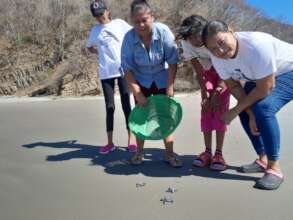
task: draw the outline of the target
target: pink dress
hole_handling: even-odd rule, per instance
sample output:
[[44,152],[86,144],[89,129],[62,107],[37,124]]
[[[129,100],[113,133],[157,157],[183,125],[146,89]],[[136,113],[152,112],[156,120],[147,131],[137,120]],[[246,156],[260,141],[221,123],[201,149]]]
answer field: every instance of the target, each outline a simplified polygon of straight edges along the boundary
[[[201,115],[201,128],[202,132],[209,132],[214,130],[219,131],[226,131],[227,127],[225,123],[221,120],[221,117],[224,112],[228,111],[229,107],[230,94],[227,88],[220,95],[222,108],[221,106],[222,111],[218,111],[214,112],[213,111],[207,112],[202,112]],[[216,87],[217,87],[221,80],[219,76],[213,67],[209,70],[204,71],[204,83],[208,93],[209,93],[210,96]]]

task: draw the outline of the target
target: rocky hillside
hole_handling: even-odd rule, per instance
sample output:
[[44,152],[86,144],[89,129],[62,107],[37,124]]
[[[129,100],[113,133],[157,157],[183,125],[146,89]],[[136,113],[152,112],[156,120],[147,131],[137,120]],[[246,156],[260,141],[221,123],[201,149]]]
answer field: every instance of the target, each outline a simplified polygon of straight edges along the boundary
[[[1,5],[0,14],[0,95],[36,96],[45,95],[75,96],[96,95],[101,93],[98,75],[98,61],[96,56],[89,54],[85,49],[85,43],[90,27],[95,23],[88,11],[90,0],[0,0]],[[255,9],[247,6],[244,0],[171,0],[153,0],[152,3],[157,19],[169,25],[175,34],[178,26],[183,18],[193,13],[201,15],[209,19],[223,19],[237,30],[257,30],[269,32],[289,42],[293,42],[293,27],[282,23],[267,19]],[[191,91],[197,89],[197,83],[189,65],[181,61],[175,86],[177,91]],[[130,0],[108,0],[112,16],[128,20]]]

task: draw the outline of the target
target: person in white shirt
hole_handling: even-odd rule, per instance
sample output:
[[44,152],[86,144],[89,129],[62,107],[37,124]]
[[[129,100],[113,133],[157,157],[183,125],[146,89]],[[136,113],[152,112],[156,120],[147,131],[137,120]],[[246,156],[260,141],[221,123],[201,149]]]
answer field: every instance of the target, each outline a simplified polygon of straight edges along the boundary
[[[278,39],[269,34],[260,32],[232,32],[227,25],[227,24],[221,21],[212,21],[208,23],[203,32],[202,39],[206,46],[212,53],[212,63],[222,79],[223,79],[233,95],[238,101],[237,105],[223,115],[223,119],[228,125],[238,114],[243,127],[250,139],[259,158],[252,163],[241,167],[241,172],[264,172],[264,176],[257,181],[255,185],[256,188],[272,190],[276,189],[280,186],[284,179],[279,161],[280,147],[280,132],[276,114],[282,107],[293,99],[293,45]],[[241,81],[246,82],[243,89]]]
[[128,126],[128,118],[131,110],[129,90],[121,67],[121,48],[124,36],[132,27],[126,22],[120,19],[111,19],[110,13],[104,0],[97,0],[90,4],[91,13],[98,23],[92,28],[86,45],[89,51],[93,53],[98,53],[99,65],[99,75],[101,82],[105,99],[106,111],[106,124],[108,144],[100,148],[99,152],[102,154],[107,154],[115,149],[115,146],[113,142],[113,135],[114,113],[115,109],[114,94],[115,81],[117,80],[120,94],[122,107],[124,114],[126,123],[126,127],[128,131],[128,150],[131,152],[135,152],[137,148],[136,144],[132,141],[134,140]]
[[[222,154],[224,139],[226,131],[226,124],[221,119],[222,114],[226,111],[228,111],[229,105],[229,99],[230,95],[228,90],[224,83],[220,78],[212,65],[210,57],[210,53],[205,47],[201,39],[201,35],[204,28],[207,23],[207,20],[201,16],[197,15],[191,15],[183,20],[179,30],[179,36],[182,38],[181,43],[183,50],[183,56],[186,61],[190,61],[192,66],[195,71],[200,86],[202,102],[201,103],[202,107],[201,114],[201,130],[203,133],[205,145],[205,150],[197,156],[193,163],[194,166],[201,167],[209,166],[211,170],[221,171],[225,170],[227,167],[226,163]],[[212,133],[214,129],[216,132],[216,150],[214,155],[212,155]]]

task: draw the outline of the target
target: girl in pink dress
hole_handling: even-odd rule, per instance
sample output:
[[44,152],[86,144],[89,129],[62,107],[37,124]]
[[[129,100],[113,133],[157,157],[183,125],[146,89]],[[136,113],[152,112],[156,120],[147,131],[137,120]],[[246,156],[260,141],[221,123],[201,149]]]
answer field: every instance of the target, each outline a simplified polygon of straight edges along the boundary
[[[184,39],[181,42],[183,50],[183,55],[186,60],[190,61],[197,75],[197,77],[201,90],[202,105],[201,116],[201,131],[203,132],[205,145],[205,150],[197,156],[193,163],[194,166],[201,167],[209,166],[212,170],[221,171],[225,170],[227,166],[222,153],[223,146],[226,129],[227,129],[225,124],[221,119],[222,114],[228,110],[229,106],[229,99],[230,95],[227,88],[213,67],[210,59],[210,55],[207,49],[203,45],[201,38],[202,31],[208,21],[202,17],[197,15],[188,16],[182,23],[179,32],[180,36]],[[213,156],[212,152],[212,133],[215,129],[216,133],[216,150]]]

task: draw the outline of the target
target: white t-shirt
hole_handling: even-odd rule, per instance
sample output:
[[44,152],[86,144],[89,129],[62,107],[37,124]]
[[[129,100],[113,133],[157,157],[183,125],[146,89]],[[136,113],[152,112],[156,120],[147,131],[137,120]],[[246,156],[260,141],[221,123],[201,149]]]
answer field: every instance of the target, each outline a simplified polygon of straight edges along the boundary
[[99,71],[100,79],[107,79],[121,76],[123,74],[121,68],[121,48],[124,36],[132,27],[128,23],[123,20],[119,19],[113,19],[110,23],[106,24],[96,24],[91,30],[86,46],[89,47],[96,46],[99,58]]
[[183,56],[186,61],[189,61],[193,59],[193,58],[197,58],[197,59],[200,63],[205,71],[210,69],[212,65],[210,57],[210,53],[204,46],[200,47],[195,47],[187,40],[182,40],[181,43],[183,51]]
[[264,78],[274,73],[278,75],[292,71],[293,71],[293,45],[278,39],[269,34],[264,33],[260,32],[236,32],[235,35],[238,40],[239,44],[238,52],[236,57],[232,59],[221,59],[211,55],[212,62],[215,68],[219,74],[221,78],[225,80],[231,78],[235,80],[253,81],[255,80]]

